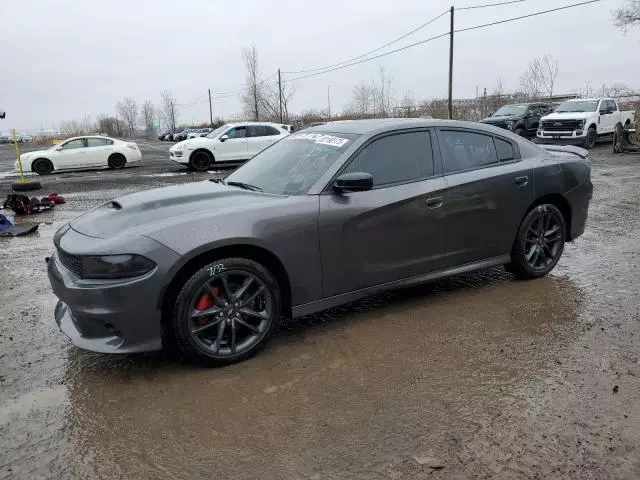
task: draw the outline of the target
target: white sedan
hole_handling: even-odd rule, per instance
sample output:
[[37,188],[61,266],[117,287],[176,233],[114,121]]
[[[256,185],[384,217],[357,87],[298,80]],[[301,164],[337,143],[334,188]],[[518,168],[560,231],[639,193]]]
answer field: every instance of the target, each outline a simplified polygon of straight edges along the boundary
[[267,147],[289,135],[289,131],[279,124],[264,122],[242,122],[226,124],[215,130],[205,137],[186,140],[173,145],[170,149],[170,159],[175,162],[186,165],[192,170],[205,171],[211,168],[217,163],[246,161]]
[[[126,142],[108,137],[96,136],[83,136],[69,139],[46,150],[35,151],[21,154],[21,159],[23,171],[32,171],[41,175],[45,175],[54,171],[91,168],[96,167],[109,167],[113,169],[120,169],[131,163],[139,162],[142,156],[137,144],[133,142]],[[15,166],[18,168],[18,161]]]

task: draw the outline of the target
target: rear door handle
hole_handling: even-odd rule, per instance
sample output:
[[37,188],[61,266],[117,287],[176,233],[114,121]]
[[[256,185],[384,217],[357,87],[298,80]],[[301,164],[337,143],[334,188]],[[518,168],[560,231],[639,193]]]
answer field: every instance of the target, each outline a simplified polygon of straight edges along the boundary
[[443,197],[430,197],[425,200],[425,203],[428,208],[433,209],[439,208],[443,206]]
[[523,176],[519,177],[515,177],[514,181],[518,186],[526,186],[528,183],[528,176]]

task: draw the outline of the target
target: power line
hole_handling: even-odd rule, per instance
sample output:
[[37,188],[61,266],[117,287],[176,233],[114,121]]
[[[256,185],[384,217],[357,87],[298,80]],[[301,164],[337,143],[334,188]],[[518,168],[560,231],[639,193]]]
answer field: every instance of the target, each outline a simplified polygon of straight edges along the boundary
[[495,3],[480,5],[475,6],[457,7],[454,9],[458,11],[461,10],[479,9],[481,8],[492,7],[510,4],[519,3],[526,1],[527,0],[509,0],[511,1],[506,1]]
[[[447,14],[450,10],[445,10],[445,11],[433,18],[405,34],[391,41],[380,47],[344,61],[322,67],[320,67],[295,71],[283,71],[284,74],[294,74],[315,72],[345,64],[377,52],[405,38],[422,29]],[[517,0],[521,2],[525,0]]]
[[[447,32],[426,39],[421,41],[410,44],[381,54],[344,65],[339,66],[329,69],[314,73],[284,80],[282,82],[291,82],[320,75],[345,68],[386,56],[420,45],[424,44],[449,35],[451,33]],[[487,27],[519,20],[544,14],[558,11],[598,2],[603,0],[589,0],[578,3],[564,6],[520,16],[460,29],[454,30],[454,33],[463,32]]]

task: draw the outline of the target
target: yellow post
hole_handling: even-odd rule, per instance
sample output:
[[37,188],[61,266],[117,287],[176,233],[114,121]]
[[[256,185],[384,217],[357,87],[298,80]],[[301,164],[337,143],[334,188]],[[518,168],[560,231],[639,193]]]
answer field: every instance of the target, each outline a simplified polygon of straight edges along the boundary
[[14,128],[12,131],[13,142],[15,146],[19,171],[20,176],[19,183],[24,183],[23,169],[22,166],[20,155],[20,149],[17,140],[15,130]]

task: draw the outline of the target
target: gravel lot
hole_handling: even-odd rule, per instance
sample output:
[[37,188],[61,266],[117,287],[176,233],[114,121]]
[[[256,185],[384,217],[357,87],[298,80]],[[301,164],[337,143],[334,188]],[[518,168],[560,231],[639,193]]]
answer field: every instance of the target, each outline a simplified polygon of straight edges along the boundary
[[[199,369],[161,354],[108,356],[78,350],[59,332],[53,318],[54,299],[46,276],[44,258],[50,253],[54,231],[66,221],[109,198],[142,189],[209,178],[211,174],[192,174],[168,160],[168,142],[139,142],[144,156],[140,166],[119,171],[97,171],[38,177],[45,185],[39,196],[56,191],[70,201],[36,217],[21,217],[17,223],[42,222],[36,235],[0,241],[0,478],[75,478],[366,479],[485,478],[640,479],[640,303],[640,155],[613,156],[608,145],[593,150],[594,197],[585,235],[569,246],[551,277],[521,283],[499,268],[372,298],[283,325],[266,350],[247,362],[220,369]],[[12,149],[0,145],[0,196],[9,192],[13,166]]]

